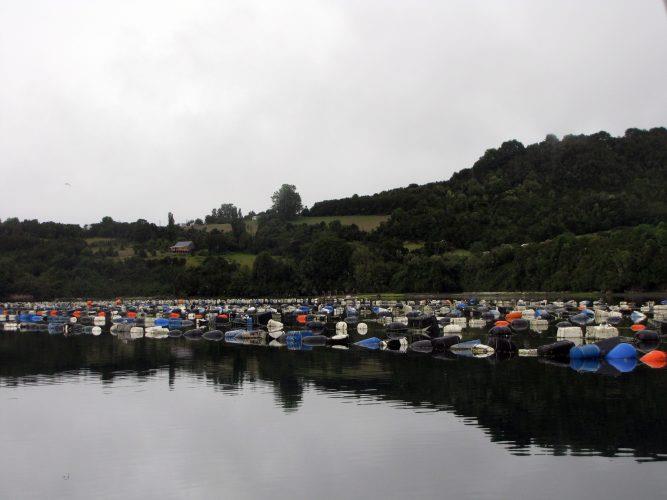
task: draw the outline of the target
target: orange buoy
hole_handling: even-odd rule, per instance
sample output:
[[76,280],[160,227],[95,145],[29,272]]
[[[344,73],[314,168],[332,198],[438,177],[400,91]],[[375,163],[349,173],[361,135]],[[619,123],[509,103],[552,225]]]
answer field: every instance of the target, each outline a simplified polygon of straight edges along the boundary
[[510,323],[507,321],[503,320],[499,320],[494,323],[494,326],[504,327],[509,326]]
[[180,318],[180,314],[178,313],[173,312],[169,314],[169,318]]
[[646,354],[640,358],[640,361],[652,368],[659,369],[667,367],[667,352],[663,351],[655,350]]
[[106,315],[104,311],[98,311],[97,316],[100,317],[105,317]]
[[512,311],[506,315],[505,318],[508,321],[510,321],[514,319],[518,319],[522,318],[522,312],[520,311]]
[[645,325],[639,324],[635,324],[631,326],[631,330],[635,332],[644,330],[646,328]]
[[297,319],[296,317],[297,322],[301,324],[305,324],[307,321],[307,315],[303,314],[301,315],[297,315]]
[[135,318],[137,317],[137,313],[133,311],[129,311],[128,313],[127,311],[127,317],[130,318]]

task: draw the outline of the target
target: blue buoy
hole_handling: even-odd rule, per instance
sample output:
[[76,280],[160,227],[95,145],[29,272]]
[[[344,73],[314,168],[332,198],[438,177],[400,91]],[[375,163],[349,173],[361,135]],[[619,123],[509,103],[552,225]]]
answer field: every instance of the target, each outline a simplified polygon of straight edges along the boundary
[[610,360],[615,359],[625,359],[636,358],[637,354],[636,348],[630,344],[626,343],[620,343],[612,349],[609,352],[604,359]]
[[593,344],[589,344],[585,345],[572,347],[569,354],[571,359],[587,359],[591,358],[595,359],[600,357],[600,349],[597,345]]
[[379,338],[375,337],[371,337],[371,338],[364,339],[355,343],[354,344],[354,345],[368,349],[376,350],[379,349],[381,341]]

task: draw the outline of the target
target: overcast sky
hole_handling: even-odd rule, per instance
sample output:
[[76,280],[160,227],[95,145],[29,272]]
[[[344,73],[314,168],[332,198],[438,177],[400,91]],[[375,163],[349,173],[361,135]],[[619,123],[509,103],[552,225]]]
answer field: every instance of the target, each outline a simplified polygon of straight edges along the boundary
[[307,206],[316,201],[449,178],[453,172],[468,167],[488,149],[514,138],[530,144],[549,134],[589,133],[604,129],[617,136],[630,127],[667,126],[667,16],[661,0],[386,1],[300,1],[40,0],[0,1],[0,216],[87,223],[108,215],[118,220],[146,219],[165,224],[167,211],[173,211],[178,222],[204,215],[222,202],[232,202],[246,211],[267,209],[271,193],[283,182],[295,184]]

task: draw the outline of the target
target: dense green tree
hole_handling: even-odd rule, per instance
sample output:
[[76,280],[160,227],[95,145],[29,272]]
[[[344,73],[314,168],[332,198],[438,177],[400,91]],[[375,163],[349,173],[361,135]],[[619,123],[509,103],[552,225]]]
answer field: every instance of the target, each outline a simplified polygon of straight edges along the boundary
[[242,212],[234,205],[230,203],[222,203],[219,208],[213,208],[211,214],[205,217],[205,223],[232,223],[237,220],[242,219]]
[[272,204],[272,212],[277,216],[285,220],[291,219],[297,216],[303,208],[301,198],[296,189],[296,186],[289,184],[284,184],[271,196]]
[[315,290],[328,290],[345,289],[349,279],[349,263],[352,252],[351,246],[343,240],[328,233],[324,233],[308,246],[303,264],[303,268],[309,287]]

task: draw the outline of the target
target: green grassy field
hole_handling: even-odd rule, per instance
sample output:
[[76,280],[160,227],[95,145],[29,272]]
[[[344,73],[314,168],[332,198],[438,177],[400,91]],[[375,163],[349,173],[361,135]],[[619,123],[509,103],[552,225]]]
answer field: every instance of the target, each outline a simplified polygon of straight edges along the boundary
[[206,257],[207,256],[195,255],[187,255],[186,258],[186,268],[193,268],[201,266],[201,265]]
[[[232,228],[231,224],[227,223],[214,223],[212,224],[195,225],[191,226],[195,229],[209,232],[216,229],[224,233],[231,232]],[[257,221],[251,220],[246,220],[245,223],[246,227],[246,231],[251,235],[255,235],[257,231]]]
[[407,250],[412,251],[420,249],[424,247],[424,242],[404,242],[403,246],[407,249]]
[[[309,217],[298,217],[292,221],[292,223],[313,225],[323,222],[327,224],[334,221],[340,221],[342,225],[349,225],[356,224],[361,231],[369,232],[377,228],[383,222],[387,220],[390,216],[382,215],[352,215],[350,216],[331,216]],[[192,225],[194,229],[210,232],[216,229],[222,232],[232,232],[231,224],[204,224],[202,225]],[[253,236],[256,234],[258,225],[256,220],[248,220],[245,222],[247,232]]]
[[200,225],[196,224],[192,226],[195,229],[200,230],[204,230],[210,232],[217,229],[222,232],[231,232],[232,230],[231,224],[227,223],[214,223],[212,224],[206,224]]
[[356,224],[361,231],[369,232],[377,228],[381,223],[386,221],[390,217],[385,215],[351,215],[349,216],[332,216],[310,217],[299,217],[292,222],[313,225],[323,222],[328,223],[339,220],[342,225],[349,225]]
[[237,263],[241,266],[246,266],[244,267],[252,268],[257,255],[247,253],[237,252],[233,253],[225,254],[224,257],[229,260]]
[[90,247],[94,253],[100,252],[109,248],[111,248],[117,252],[118,256],[113,258],[120,260],[134,256],[135,253],[132,245],[128,243],[125,243],[120,240],[115,238],[97,237],[93,237],[84,239],[88,247]]
[[443,256],[449,256],[462,258],[466,258],[472,255],[472,252],[468,250],[464,249],[457,249],[452,251],[444,253]]

